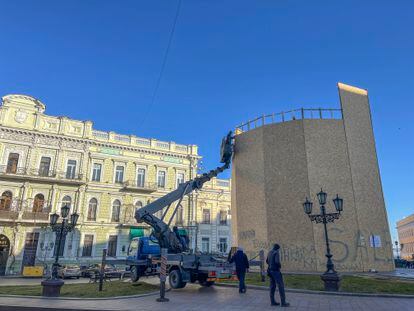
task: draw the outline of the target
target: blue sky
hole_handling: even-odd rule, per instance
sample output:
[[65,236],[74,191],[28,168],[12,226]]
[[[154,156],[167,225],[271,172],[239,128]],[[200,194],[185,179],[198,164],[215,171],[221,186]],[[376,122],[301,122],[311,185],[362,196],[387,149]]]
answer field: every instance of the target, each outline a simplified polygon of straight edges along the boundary
[[150,106],[151,99],[161,67],[178,0],[90,1],[0,1],[0,96],[15,92],[29,94],[43,101],[47,107],[46,114],[65,115],[77,119],[94,121],[94,128],[199,145],[206,170],[218,164],[219,140],[226,132],[245,120],[262,114],[304,107],[339,107],[336,83],[340,81],[369,89],[378,154],[390,224],[393,231],[397,220],[414,212],[413,195],[413,138],[414,34],[414,1],[362,1],[212,0],[183,0],[168,59],[154,105]]

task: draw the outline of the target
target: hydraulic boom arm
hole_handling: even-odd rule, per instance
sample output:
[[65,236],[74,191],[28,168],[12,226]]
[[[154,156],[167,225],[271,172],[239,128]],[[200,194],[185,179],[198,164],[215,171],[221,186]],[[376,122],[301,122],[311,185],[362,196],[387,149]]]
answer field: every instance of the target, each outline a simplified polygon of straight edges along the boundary
[[[233,139],[232,132],[229,132],[227,136],[223,139],[221,147],[221,162],[225,164],[217,168],[179,185],[177,189],[139,209],[135,212],[135,217],[138,222],[145,222],[153,228],[153,234],[157,239],[161,248],[168,248],[169,252],[178,253],[186,250],[186,248],[174,232],[172,232],[169,226],[171,219],[168,224],[163,221],[166,214],[171,204],[178,200],[171,218],[175,215],[176,210],[180,206],[184,196],[189,194],[196,189],[201,189],[204,183],[215,177],[226,169],[230,167],[231,160],[233,152]],[[168,207],[161,219],[155,216],[154,214],[165,209],[163,208]]]

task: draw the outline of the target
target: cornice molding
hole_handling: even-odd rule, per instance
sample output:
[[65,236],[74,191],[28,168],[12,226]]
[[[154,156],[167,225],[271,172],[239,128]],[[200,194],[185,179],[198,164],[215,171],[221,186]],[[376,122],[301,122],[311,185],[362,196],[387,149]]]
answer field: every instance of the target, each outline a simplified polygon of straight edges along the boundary
[[92,146],[103,147],[140,153],[162,156],[168,156],[177,158],[182,159],[189,159],[196,160],[201,158],[201,156],[195,155],[183,154],[179,154],[157,150],[154,150],[145,148],[126,146],[101,142],[85,138],[79,138],[64,136],[66,135],[44,133],[34,130],[17,129],[8,127],[1,125],[0,130],[1,131],[23,135],[29,135],[33,137],[33,145],[35,142],[35,137],[41,137],[51,139],[56,139],[62,141],[72,142],[85,144],[84,148],[79,148],[79,150],[86,149],[86,147],[90,148]]

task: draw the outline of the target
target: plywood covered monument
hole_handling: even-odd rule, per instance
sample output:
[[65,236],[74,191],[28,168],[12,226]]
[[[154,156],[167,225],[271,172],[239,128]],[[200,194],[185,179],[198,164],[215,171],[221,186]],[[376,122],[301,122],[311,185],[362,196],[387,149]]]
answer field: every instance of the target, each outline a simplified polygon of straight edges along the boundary
[[323,225],[312,223],[303,210],[302,204],[307,196],[314,202],[313,212],[319,212],[316,195],[322,187],[328,194],[328,210],[334,211],[332,200],[338,193],[344,200],[344,209],[339,220],[327,225],[335,265],[338,271],[366,271],[373,269],[380,271],[393,270],[392,247],[380,176],[367,91],[362,89],[339,83],[338,85],[341,109],[303,109],[281,114],[273,114],[245,124],[236,129],[235,148],[232,176],[232,214],[233,232],[236,244],[243,247],[250,256],[254,256],[262,249],[269,249],[274,242],[281,244],[281,257],[284,269],[288,271],[324,271],[326,263]]

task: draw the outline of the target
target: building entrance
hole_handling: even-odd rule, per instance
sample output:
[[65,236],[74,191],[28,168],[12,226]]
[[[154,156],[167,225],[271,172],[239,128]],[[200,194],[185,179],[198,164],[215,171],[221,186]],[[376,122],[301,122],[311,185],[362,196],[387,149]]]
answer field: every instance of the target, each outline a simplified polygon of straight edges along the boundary
[[36,233],[27,233],[25,243],[23,257],[22,265],[22,269],[26,266],[33,266],[35,265],[36,255],[39,237],[39,232],[34,232]]
[[10,250],[10,242],[7,236],[0,234],[0,276],[4,276],[6,271],[7,266],[7,262]]

